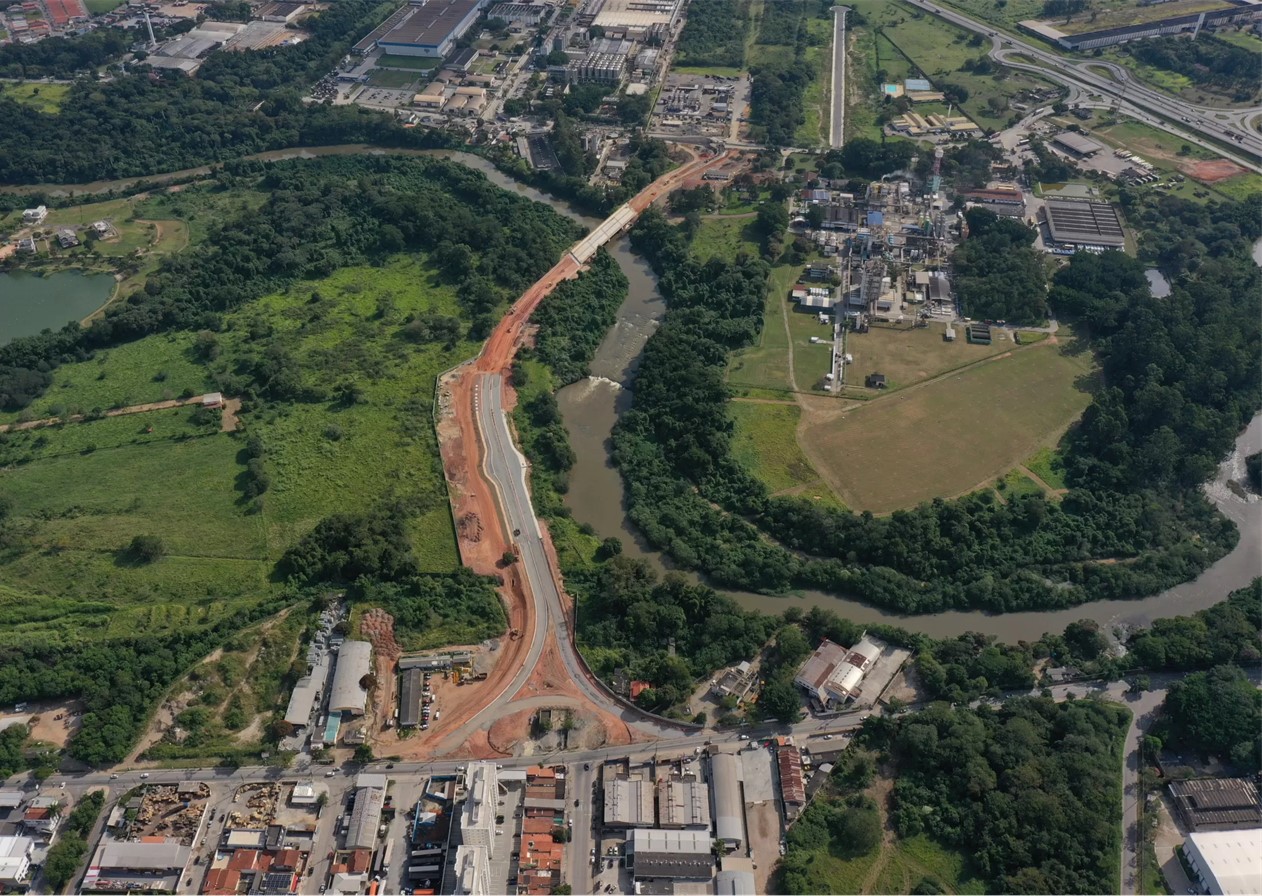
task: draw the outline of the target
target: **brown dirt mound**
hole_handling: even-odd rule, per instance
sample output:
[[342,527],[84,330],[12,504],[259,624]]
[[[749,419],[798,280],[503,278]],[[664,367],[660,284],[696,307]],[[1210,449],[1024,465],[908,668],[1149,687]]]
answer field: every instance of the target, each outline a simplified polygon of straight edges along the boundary
[[460,517],[458,524],[458,529],[459,537],[470,542],[476,543],[481,541],[483,529],[481,522],[477,514],[473,512],[467,512]]
[[1189,162],[1181,166],[1185,173],[1197,180],[1209,184],[1216,183],[1247,172],[1245,168],[1231,161],[1223,159]]

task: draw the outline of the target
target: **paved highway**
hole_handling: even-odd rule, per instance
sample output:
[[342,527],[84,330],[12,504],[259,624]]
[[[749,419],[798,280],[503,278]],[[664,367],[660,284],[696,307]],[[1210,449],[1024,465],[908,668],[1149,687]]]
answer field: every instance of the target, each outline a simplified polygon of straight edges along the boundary
[[[992,40],[991,56],[1011,67],[1035,72],[1044,77],[1115,99],[1114,105],[1129,116],[1142,111],[1155,117],[1161,129],[1201,145],[1207,145],[1199,139],[1207,135],[1233,149],[1210,144],[1215,152],[1257,172],[1262,172],[1262,137],[1247,126],[1259,114],[1257,109],[1236,110],[1197,105],[1143,85],[1121,67],[1091,58],[1081,60],[1059,55],[1005,33],[999,34],[994,27],[927,0],[905,1],[962,28],[990,36]],[[1004,58],[1018,53],[1033,60],[1035,65],[1010,62]]]

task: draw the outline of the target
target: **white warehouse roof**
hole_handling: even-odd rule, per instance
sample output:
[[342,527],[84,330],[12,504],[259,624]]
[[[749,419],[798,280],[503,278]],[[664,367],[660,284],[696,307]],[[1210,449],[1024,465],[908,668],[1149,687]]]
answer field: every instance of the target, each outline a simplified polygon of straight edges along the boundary
[[1256,894],[1262,892],[1262,829],[1255,828],[1243,830],[1195,832],[1189,835],[1185,845],[1187,856],[1211,895],[1230,896],[1234,894]]
[[337,659],[329,701],[329,712],[350,712],[363,715],[368,694],[360,684],[361,680],[371,672],[371,644],[366,641],[348,641],[343,642],[337,654]]
[[716,838],[730,845],[738,846],[744,843],[744,809],[740,791],[740,773],[737,756],[726,753],[717,753],[711,759],[711,795]]

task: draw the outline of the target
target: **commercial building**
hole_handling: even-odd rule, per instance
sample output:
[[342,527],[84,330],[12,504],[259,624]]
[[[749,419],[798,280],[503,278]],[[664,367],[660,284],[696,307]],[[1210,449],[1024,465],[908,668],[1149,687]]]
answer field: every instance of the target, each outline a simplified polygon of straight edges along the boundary
[[446,57],[452,50],[457,40],[464,35],[476,20],[488,0],[414,0],[395,12],[353,48],[353,52],[364,56],[375,48],[392,55],[427,57]]
[[708,789],[703,782],[695,780],[663,779],[657,784],[657,795],[659,826],[664,829],[689,830],[710,830],[711,820]]
[[[854,698],[865,675],[882,652],[882,647],[865,634],[853,648],[845,648],[826,639],[821,644],[804,663],[795,679],[795,683],[823,705],[844,704]],[[885,384],[885,378],[877,373],[868,378],[868,388],[880,387]]]
[[1125,235],[1117,212],[1113,205],[1102,202],[1059,199],[1047,199],[1044,204],[1044,213],[1052,243],[1069,246],[1121,249],[1125,244]]
[[1177,810],[1188,827],[1194,831],[1225,830],[1247,828],[1262,828],[1262,804],[1255,781],[1247,778],[1176,781],[1170,782],[1169,789]]
[[654,823],[653,790],[651,782],[642,778],[618,776],[604,780],[604,801],[603,820],[606,828],[652,827]]
[[6,889],[25,889],[28,882],[30,866],[35,843],[32,838],[23,836],[0,836],[0,887]]
[[356,716],[363,715],[366,706],[367,692],[360,682],[371,672],[371,659],[372,647],[369,641],[343,641],[338,651],[329,700],[329,713],[349,713]]
[[493,855],[495,837],[498,784],[495,764],[490,762],[478,762],[469,764],[466,776],[468,787],[466,798],[460,809],[460,828],[462,840],[465,845],[484,848],[489,855]]
[[712,815],[715,826],[715,837],[730,848],[740,848],[745,842],[744,804],[741,789],[740,757],[728,753],[716,753],[711,758],[710,792],[712,804]]
[[454,874],[455,884],[453,891],[456,896],[488,896],[497,889],[490,882],[489,850],[480,846],[461,845],[457,848],[456,853]]
[[191,849],[172,838],[153,838],[142,841],[119,841],[106,838],[101,841],[90,863],[82,885],[81,891],[175,892],[191,856]]
[[627,842],[627,860],[635,879],[696,880],[710,880],[714,869],[713,844],[708,831],[672,831],[635,829]]
[[1098,142],[1083,135],[1070,131],[1065,131],[1059,133],[1052,138],[1053,145],[1060,149],[1065,151],[1076,157],[1087,158],[1103,150],[1103,145]]
[[1184,843],[1184,854],[1203,892],[1216,896],[1233,896],[1237,894],[1256,894],[1262,891],[1262,827],[1247,830],[1193,832]]

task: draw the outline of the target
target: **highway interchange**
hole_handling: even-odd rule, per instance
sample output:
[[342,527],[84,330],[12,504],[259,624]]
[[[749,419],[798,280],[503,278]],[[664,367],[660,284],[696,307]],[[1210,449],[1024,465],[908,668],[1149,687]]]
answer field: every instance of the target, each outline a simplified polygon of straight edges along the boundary
[[[910,4],[962,28],[989,36],[992,42],[991,57],[1013,68],[1028,71],[1063,84],[1071,89],[1070,103],[1113,108],[1215,152],[1253,171],[1262,173],[1262,137],[1254,129],[1262,114],[1258,108],[1232,109],[1198,105],[1139,83],[1124,67],[1092,58],[1072,58],[1022,40],[1007,32],[998,32],[995,26],[977,20],[928,0],[905,0]],[[1012,60],[1017,55],[1033,60],[1036,64]]]

